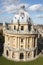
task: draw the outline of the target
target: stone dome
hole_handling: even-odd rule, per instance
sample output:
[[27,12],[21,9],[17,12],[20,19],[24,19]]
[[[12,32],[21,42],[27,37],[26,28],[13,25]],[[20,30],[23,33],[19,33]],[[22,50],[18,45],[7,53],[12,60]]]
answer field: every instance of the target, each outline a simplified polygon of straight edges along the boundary
[[24,23],[30,22],[31,24],[31,19],[29,13],[25,11],[25,10],[21,8],[18,13],[14,15],[13,19],[13,23],[19,23],[17,22]]

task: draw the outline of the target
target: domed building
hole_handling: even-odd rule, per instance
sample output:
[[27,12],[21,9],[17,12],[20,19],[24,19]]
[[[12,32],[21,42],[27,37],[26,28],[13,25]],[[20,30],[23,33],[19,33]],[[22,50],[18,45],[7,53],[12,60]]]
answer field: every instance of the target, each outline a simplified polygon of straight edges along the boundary
[[32,21],[28,12],[26,12],[24,8],[22,8],[18,11],[20,12],[18,12],[14,15],[13,19],[10,24],[8,24],[4,25],[3,31],[4,33],[5,38],[4,49],[3,56],[7,58],[8,59],[16,61],[26,61],[33,60],[37,55],[37,44],[38,34],[36,29],[34,29],[34,25],[33,25]]

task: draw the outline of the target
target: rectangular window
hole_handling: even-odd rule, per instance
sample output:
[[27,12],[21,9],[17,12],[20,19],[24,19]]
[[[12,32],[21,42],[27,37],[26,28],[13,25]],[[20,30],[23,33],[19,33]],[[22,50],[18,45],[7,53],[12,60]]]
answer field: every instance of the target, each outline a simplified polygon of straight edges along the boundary
[[14,26],[14,30],[16,30],[16,26]]
[[31,31],[31,25],[28,25],[28,30]]
[[23,39],[21,39],[21,44],[23,41]]
[[25,27],[21,26],[21,30],[24,30],[24,28]]

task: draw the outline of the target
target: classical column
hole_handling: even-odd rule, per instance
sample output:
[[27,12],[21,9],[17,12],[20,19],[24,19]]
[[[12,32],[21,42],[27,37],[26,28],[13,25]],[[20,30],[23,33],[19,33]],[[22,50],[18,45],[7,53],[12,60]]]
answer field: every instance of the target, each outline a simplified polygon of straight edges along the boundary
[[36,55],[37,57],[38,48],[36,48]]
[[27,48],[27,36],[25,39],[25,48]]
[[34,47],[34,36],[32,39],[32,47]]
[[16,48],[18,48],[18,37],[16,37]]
[[35,40],[35,47],[37,47],[37,37]]
[[27,38],[27,49],[28,47],[28,36]]
[[30,48],[32,48],[32,38],[30,38],[29,43]]
[[20,47],[20,38],[18,36],[18,41],[17,39],[18,45],[18,50]]
[[26,60],[26,52],[24,52],[24,60]]
[[34,56],[34,51],[32,51],[32,59]]
[[12,50],[9,50],[9,55],[12,60]]

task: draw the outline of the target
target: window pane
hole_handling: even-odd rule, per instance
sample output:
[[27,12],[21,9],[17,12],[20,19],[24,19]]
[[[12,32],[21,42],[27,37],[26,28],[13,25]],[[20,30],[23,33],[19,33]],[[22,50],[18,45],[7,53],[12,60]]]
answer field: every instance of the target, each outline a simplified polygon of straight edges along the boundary
[[9,54],[7,49],[6,52],[7,57]]
[[28,30],[31,31],[31,25],[28,25]]
[[23,42],[23,39],[21,39],[21,42]]
[[16,26],[14,26],[14,30],[16,30]]
[[22,19],[24,18],[23,16]]
[[25,29],[23,28],[25,27],[21,26],[21,30]]

